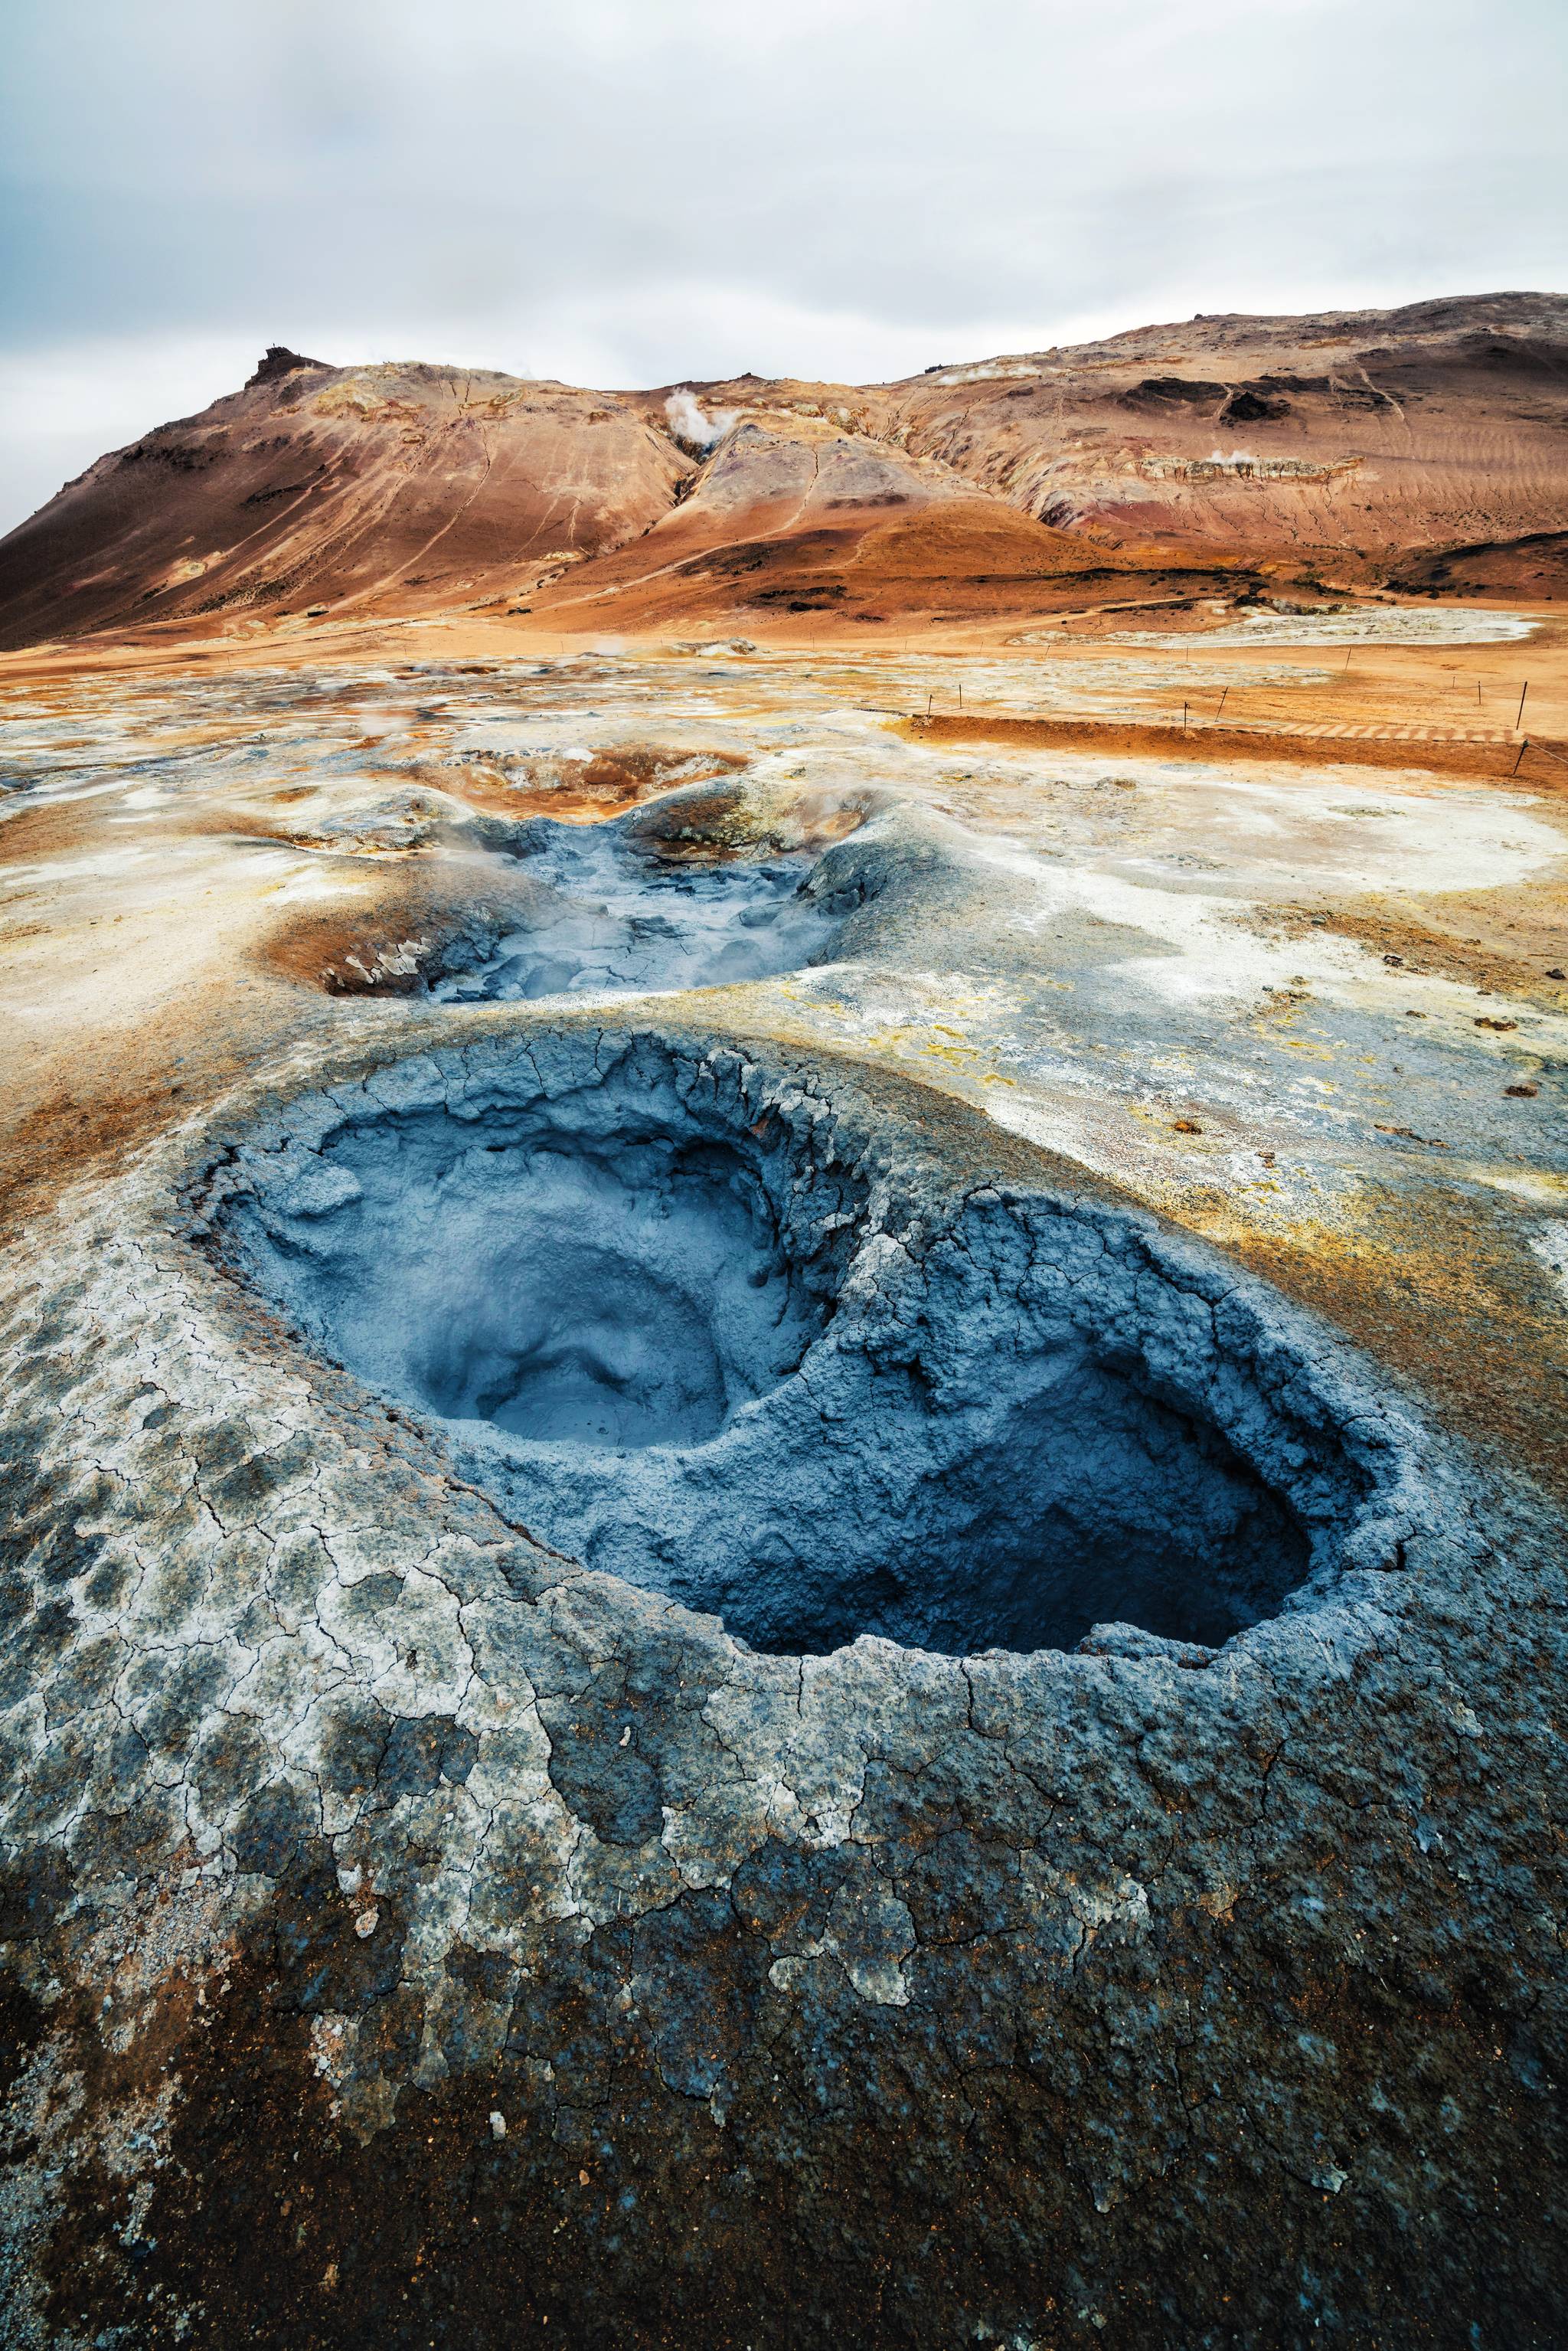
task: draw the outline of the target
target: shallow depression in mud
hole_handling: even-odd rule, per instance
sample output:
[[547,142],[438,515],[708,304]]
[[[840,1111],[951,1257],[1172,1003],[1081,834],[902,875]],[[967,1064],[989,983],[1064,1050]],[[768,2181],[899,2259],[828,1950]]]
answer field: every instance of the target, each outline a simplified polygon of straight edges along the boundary
[[867,1632],[952,1653],[1073,1646],[1094,1625],[1128,1625],[1163,1639],[1217,1646],[1335,1566],[1380,1475],[1312,1326],[1135,1213],[1040,1193],[934,1196],[909,1186],[878,1135],[732,1055],[700,1055],[642,1039],[599,1064],[580,1040],[542,1077],[515,1045],[456,1086],[426,1063],[380,1103],[303,1112],[298,1130],[238,1155],[215,1213],[225,1248],[311,1340],[384,1395],[435,1421],[466,1476],[559,1552],[722,1616],[730,1631],[762,1649],[824,1652]]
[[583,1100],[539,1111],[499,1104],[476,1122],[426,1113],[351,1132],[322,1164],[301,1208],[267,1219],[288,1295],[361,1375],[458,1426],[487,1426],[538,1446],[617,1449],[702,1444],[734,1409],[796,1366],[826,1310],[781,1243],[777,1215],[750,1157],[721,1134],[681,1132],[622,1102],[607,1123],[599,1093]]
[[444,1000],[524,1000],[559,994],[675,989],[733,984],[794,969],[826,954],[842,914],[806,892],[814,860],[810,852],[720,862],[659,857],[635,846],[620,826],[546,828],[541,820],[526,870],[538,894],[528,922],[503,939],[483,968],[439,983],[432,992]]

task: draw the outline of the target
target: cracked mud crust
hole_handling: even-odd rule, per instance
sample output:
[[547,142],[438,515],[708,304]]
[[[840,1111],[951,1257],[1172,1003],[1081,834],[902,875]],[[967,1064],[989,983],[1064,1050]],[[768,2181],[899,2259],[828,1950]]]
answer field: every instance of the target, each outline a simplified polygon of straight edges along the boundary
[[[373,1064],[317,1047],[113,1178],[78,1185],[37,1237],[32,1290],[8,1313],[5,1911],[14,1996],[12,2121],[29,2154],[10,2197],[12,2342],[498,2343],[538,2323],[573,2345],[1304,2341],[1303,2279],[1344,2340],[1458,2344],[1506,2308],[1511,2342],[1547,2341],[1562,2289],[1553,2085],[1562,2066],[1558,1554],[1537,1505],[1484,1481],[1325,1331],[1145,1216],[1145,1285],[1163,1261],[1214,1316],[1240,1316],[1257,1395],[1297,1452],[1324,1410],[1363,1468],[1328,1571],[1218,1649],[1112,1625],[1082,1650],[947,1656],[866,1637],[827,1656],[759,1654],[664,1596],[560,1555],[479,1489],[430,1417],[339,1372],[228,1268],[213,1214],[345,1123],[503,1099],[521,1056],[552,1101],[627,1061],[744,1129],[774,1116],[883,1201],[883,1225],[931,1242],[974,1192],[1062,1198],[1063,1165],[915,1084],[671,1021],[649,1033],[482,1010],[446,1016]],[[1074,1171],[1078,1209],[1112,1234],[1126,1206]]]
[[[1552,2346],[1568,2294],[1563,2129],[1563,1405],[1568,1391],[1563,796],[1542,783],[1387,765],[1388,735],[1509,722],[1521,692],[1568,738],[1558,622],[1463,647],[1336,645],[1074,642],[826,651],[538,643],[478,620],[137,660],[11,664],[0,1002],[14,1046],[1,1106],[0,1949],[8,2072],[2,2338],[66,2351],[163,2346]],[[1189,695],[1245,721],[1365,728],[1366,766],[1202,761],[917,738],[898,726],[963,683],[966,716],[1166,718]],[[602,986],[536,1002],[486,1000],[546,927],[651,876],[693,933],[677,995],[647,905],[621,909]],[[790,951],[717,967],[732,919],[779,904]]]

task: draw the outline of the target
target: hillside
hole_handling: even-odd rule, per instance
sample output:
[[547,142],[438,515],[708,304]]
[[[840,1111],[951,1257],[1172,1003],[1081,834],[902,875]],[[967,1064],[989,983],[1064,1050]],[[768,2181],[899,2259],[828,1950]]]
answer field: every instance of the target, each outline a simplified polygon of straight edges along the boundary
[[1084,600],[1272,581],[1547,599],[1568,588],[1568,298],[1501,293],[1381,310],[1295,318],[1202,317],[1075,347],[938,367],[902,382],[863,388],[757,377],[620,394],[422,364],[338,368],[275,348],[242,391],[103,458],[0,543],[0,644],[172,623],[225,630],[323,606],[335,617],[486,607],[632,629],[687,622],[706,626],[1022,616]]

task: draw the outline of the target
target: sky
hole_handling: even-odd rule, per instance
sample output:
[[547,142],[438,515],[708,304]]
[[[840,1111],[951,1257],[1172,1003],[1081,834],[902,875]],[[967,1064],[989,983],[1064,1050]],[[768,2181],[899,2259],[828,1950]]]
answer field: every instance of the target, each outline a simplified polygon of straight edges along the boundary
[[758,371],[865,381],[1207,312],[1372,307],[1453,293],[1568,287],[1568,15],[1564,0],[269,0],[242,10],[199,0],[6,0],[0,91],[0,531],[9,528],[99,454],[236,388],[273,340],[333,362],[424,358],[614,388]]

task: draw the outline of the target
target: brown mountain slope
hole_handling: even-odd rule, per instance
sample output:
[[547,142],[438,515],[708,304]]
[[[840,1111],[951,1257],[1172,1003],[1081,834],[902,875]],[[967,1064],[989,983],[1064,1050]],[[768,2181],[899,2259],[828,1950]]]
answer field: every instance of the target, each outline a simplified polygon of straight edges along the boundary
[[242,392],[102,460],[0,544],[0,644],[172,622],[221,630],[322,604],[336,617],[526,603],[566,626],[798,626],[803,614],[852,622],[1023,616],[1094,594],[1109,601],[1252,577],[1542,598],[1568,591],[1568,298],[1507,294],[1310,318],[1200,318],[1077,347],[936,369],[902,383],[858,388],[753,376],[694,387],[614,394],[428,366],[334,368],[275,350]]
[[1031,610],[1057,600],[1063,585],[1104,569],[1102,551],[1051,528],[973,486],[941,461],[917,456],[831,415],[804,414],[764,399],[753,400],[683,489],[682,500],[643,538],[559,580],[536,596],[533,609],[571,625],[598,624],[630,629],[669,624],[799,628],[802,615],[865,623],[939,616],[970,618]]
[[0,544],[0,643],[180,619],[295,611],[318,601],[349,611],[429,609],[528,589],[539,574],[621,543],[665,513],[692,460],[614,396],[497,375],[418,365],[336,369],[275,352],[240,392],[102,459]]
[[1150,550],[1290,563],[1301,571],[1364,584],[1410,573],[1410,583],[1539,595],[1568,591],[1563,546],[1549,543],[1568,515],[1568,297],[1502,293],[1375,311],[1291,318],[1218,317],[1140,329],[1098,343],[936,369],[904,383],[863,389],[738,381],[697,388],[714,408],[779,406],[852,415],[859,428],[952,471],[1030,516],[1143,562]]

